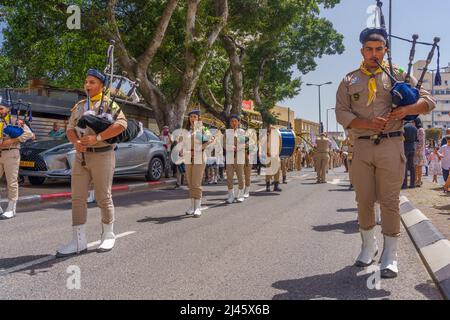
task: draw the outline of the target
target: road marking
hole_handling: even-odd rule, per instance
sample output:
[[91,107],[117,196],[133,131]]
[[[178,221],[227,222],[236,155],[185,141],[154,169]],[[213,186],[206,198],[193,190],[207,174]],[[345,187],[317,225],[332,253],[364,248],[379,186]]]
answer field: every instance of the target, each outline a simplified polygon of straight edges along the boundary
[[[55,255],[52,255],[45,257],[31,261],[12,267],[8,269],[0,269],[0,276],[4,276],[10,273],[31,267],[32,266],[41,264],[45,262],[51,261],[57,259]],[[121,238],[127,236],[136,232],[137,231],[129,231],[116,235],[116,239]],[[96,241],[88,244],[88,248],[90,248],[96,245],[100,244],[100,241]],[[75,256],[70,256],[72,257],[76,256],[74,255]]]

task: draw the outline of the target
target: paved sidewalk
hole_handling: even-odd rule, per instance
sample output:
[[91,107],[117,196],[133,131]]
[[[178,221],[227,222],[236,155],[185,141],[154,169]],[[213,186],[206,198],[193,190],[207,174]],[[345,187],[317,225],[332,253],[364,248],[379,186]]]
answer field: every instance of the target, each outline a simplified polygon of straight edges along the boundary
[[423,185],[419,188],[402,190],[402,192],[418,209],[422,211],[438,230],[448,239],[450,239],[450,193],[446,194],[443,193],[441,183],[436,184],[429,181],[427,177],[425,177]]

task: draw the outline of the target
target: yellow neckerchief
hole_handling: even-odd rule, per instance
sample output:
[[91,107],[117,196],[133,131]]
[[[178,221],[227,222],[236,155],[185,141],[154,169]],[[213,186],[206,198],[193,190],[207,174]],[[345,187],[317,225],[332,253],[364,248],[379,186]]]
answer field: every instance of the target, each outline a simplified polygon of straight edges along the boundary
[[6,127],[9,123],[10,116],[9,112],[5,117],[0,120],[0,139],[3,138],[3,130],[6,124]]
[[[102,92],[98,93],[100,94],[95,95],[95,96],[90,98],[90,102],[91,102],[89,106],[88,106],[90,111],[91,110],[92,110],[96,102],[101,100],[102,96]],[[87,100],[86,101],[87,103]]]
[[[374,72],[373,73],[368,70],[365,66],[364,61],[360,64],[360,69],[362,73],[370,77],[368,84],[369,95],[368,100],[367,106],[371,105],[376,98],[377,92],[377,88],[375,76],[378,74],[382,73],[383,71],[380,67]],[[382,66],[386,68],[386,64],[383,60]]]

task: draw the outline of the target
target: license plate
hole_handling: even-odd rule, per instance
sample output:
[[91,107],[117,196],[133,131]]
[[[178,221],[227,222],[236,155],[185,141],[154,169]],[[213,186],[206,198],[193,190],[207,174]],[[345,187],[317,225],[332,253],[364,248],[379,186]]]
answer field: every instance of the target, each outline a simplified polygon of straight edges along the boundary
[[20,166],[23,167],[35,167],[35,162],[33,161],[20,161]]

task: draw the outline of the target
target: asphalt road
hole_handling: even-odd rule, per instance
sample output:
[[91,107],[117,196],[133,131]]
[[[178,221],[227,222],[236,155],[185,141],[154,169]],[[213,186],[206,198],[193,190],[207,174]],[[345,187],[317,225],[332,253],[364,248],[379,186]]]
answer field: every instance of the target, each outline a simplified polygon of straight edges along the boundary
[[[349,190],[342,169],[330,172],[327,184],[315,184],[314,174],[310,171],[291,174],[281,193],[266,193],[260,176],[252,186],[251,197],[243,203],[228,205],[224,203],[227,194],[225,184],[204,187],[203,215],[199,218],[187,217],[184,212],[189,203],[186,190],[158,190],[121,194],[114,197],[116,208],[115,232],[120,236],[113,251],[108,253],[96,253],[94,244],[87,254],[61,259],[54,259],[55,250],[71,238],[71,212],[69,203],[58,203],[20,208],[16,219],[0,222],[0,299],[442,299],[405,231],[399,241],[399,275],[398,279],[376,281],[378,274],[352,266],[360,247],[354,193]],[[94,205],[90,205],[87,229],[89,242],[98,241],[100,236],[99,210]],[[68,289],[67,283],[72,268],[80,271],[80,289]],[[382,247],[381,235],[378,246]]]

